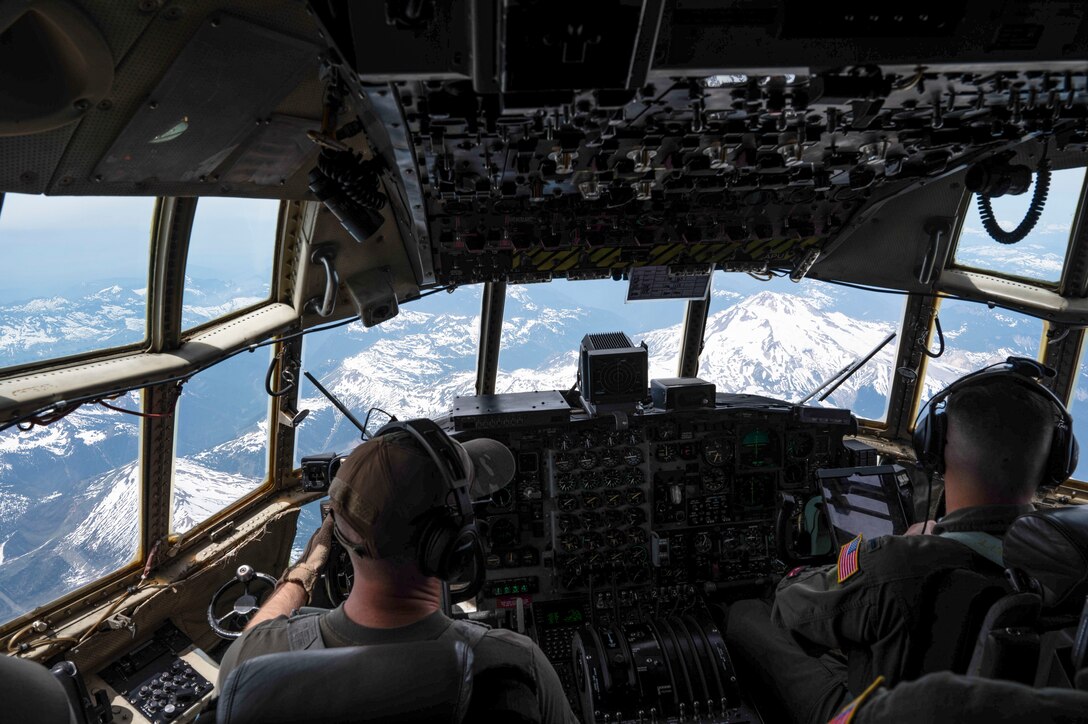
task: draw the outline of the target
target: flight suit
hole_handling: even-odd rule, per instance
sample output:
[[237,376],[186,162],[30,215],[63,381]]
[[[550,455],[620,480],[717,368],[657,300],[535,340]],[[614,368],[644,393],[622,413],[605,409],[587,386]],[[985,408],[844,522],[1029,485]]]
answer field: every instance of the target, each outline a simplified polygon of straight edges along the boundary
[[[893,686],[911,666],[912,657],[929,644],[931,610],[927,610],[928,583],[954,570],[972,570],[993,578],[996,584],[1003,579],[1003,569],[959,541],[935,535],[889,536],[859,542],[853,568],[843,577],[839,566],[794,569],[780,582],[772,610],[756,602],[742,602],[729,607],[727,633],[729,643],[782,703],[788,715],[796,721],[826,721],[881,674]],[[934,533],[982,531],[1000,537],[1016,517],[1034,509],[1031,505],[1014,506],[981,506],[956,510],[940,520]]]

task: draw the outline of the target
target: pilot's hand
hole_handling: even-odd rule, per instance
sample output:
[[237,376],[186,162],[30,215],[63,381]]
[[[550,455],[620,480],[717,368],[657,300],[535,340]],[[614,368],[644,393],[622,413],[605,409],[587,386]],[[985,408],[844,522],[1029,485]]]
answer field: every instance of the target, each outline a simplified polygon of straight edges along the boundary
[[333,517],[329,515],[311,537],[298,562],[293,566],[284,571],[279,580],[282,585],[289,583],[296,583],[304,589],[308,599],[316,582],[329,557],[332,535]]
[[926,521],[913,524],[905,531],[903,535],[926,535],[931,534],[937,522],[930,520]]

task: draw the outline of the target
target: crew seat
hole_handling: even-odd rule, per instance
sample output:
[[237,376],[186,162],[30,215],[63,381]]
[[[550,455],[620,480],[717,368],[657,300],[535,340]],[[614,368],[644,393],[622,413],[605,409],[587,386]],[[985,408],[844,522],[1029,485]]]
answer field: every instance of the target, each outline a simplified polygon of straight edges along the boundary
[[425,722],[504,722],[526,724],[537,720],[527,714],[526,701],[536,702],[535,685],[509,666],[473,673],[473,650],[464,640],[444,639],[422,642],[295,651],[263,655],[242,662],[226,679],[216,705],[199,715],[198,724],[274,724],[278,722],[363,722],[383,724]]
[[1015,520],[1004,538],[1003,557],[1013,591],[992,605],[978,635],[967,673],[982,677],[1011,680],[1038,687],[1074,687],[1088,689],[1088,601],[1088,506],[1070,506],[1034,511]]

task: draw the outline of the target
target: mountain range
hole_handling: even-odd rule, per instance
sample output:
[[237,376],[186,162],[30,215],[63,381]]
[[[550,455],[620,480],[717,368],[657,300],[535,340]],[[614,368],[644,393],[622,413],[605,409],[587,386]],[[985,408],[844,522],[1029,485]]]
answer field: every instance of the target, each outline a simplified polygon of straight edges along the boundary
[[[0,621],[6,620],[124,565],[136,555],[138,418],[88,405],[50,426],[0,434]],[[902,301],[819,284],[762,283],[717,275],[699,374],[725,392],[757,393],[796,402],[899,327]],[[337,331],[306,337],[302,364],[361,418],[373,407],[403,418],[446,413],[455,396],[471,394],[474,386],[480,310],[480,289],[465,288],[402,306],[400,315],[373,329],[355,323]],[[618,304],[598,282],[510,286],[504,317],[497,392],[570,388],[576,381],[577,345],[585,333],[622,330],[649,348],[651,377],[674,377],[679,353],[683,303]],[[262,390],[267,354],[243,354],[195,376],[184,388],[179,408],[173,527],[182,533],[261,483],[265,476],[268,399]],[[143,337],[144,291],[110,284],[86,295],[31,300],[0,307],[0,359],[7,365],[68,353],[67,333],[76,328],[97,348]],[[1035,355],[1041,328],[1038,321],[966,303],[942,305],[947,351],[928,365],[926,396],[969,370],[1010,353]],[[360,441],[359,431],[306,381],[297,406],[310,412],[298,428],[296,457],[326,451],[344,452]],[[848,407],[864,418],[881,419],[892,378],[897,347],[893,342],[821,404]],[[187,280],[187,319],[194,324],[255,302],[254,296],[231,296],[231,284]],[[300,543],[317,520],[311,508],[300,523]],[[113,404],[138,410],[138,394],[130,393]]]

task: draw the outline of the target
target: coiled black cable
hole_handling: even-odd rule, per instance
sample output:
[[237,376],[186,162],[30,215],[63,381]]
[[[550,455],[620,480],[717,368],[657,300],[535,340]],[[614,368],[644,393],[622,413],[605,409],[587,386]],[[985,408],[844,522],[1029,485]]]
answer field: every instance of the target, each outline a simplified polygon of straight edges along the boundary
[[995,219],[989,195],[978,194],[978,209],[982,224],[990,236],[996,241],[1003,244],[1014,244],[1024,239],[1032,230],[1039,220],[1044,209],[1048,194],[1051,176],[1049,161],[1044,157],[1040,162],[1036,175],[1035,186],[1032,199],[1024,218],[1016,228],[1011,231],[1004,231]]
[[318,156],[318,169],[326,176],[337,184],[345,195],[361,207],[374,210],[381,210],[386,204],[386,196],[382,193],[379,172],[379,166],[376,160],[363,160],[360,154],[354,151],[323,148]]

